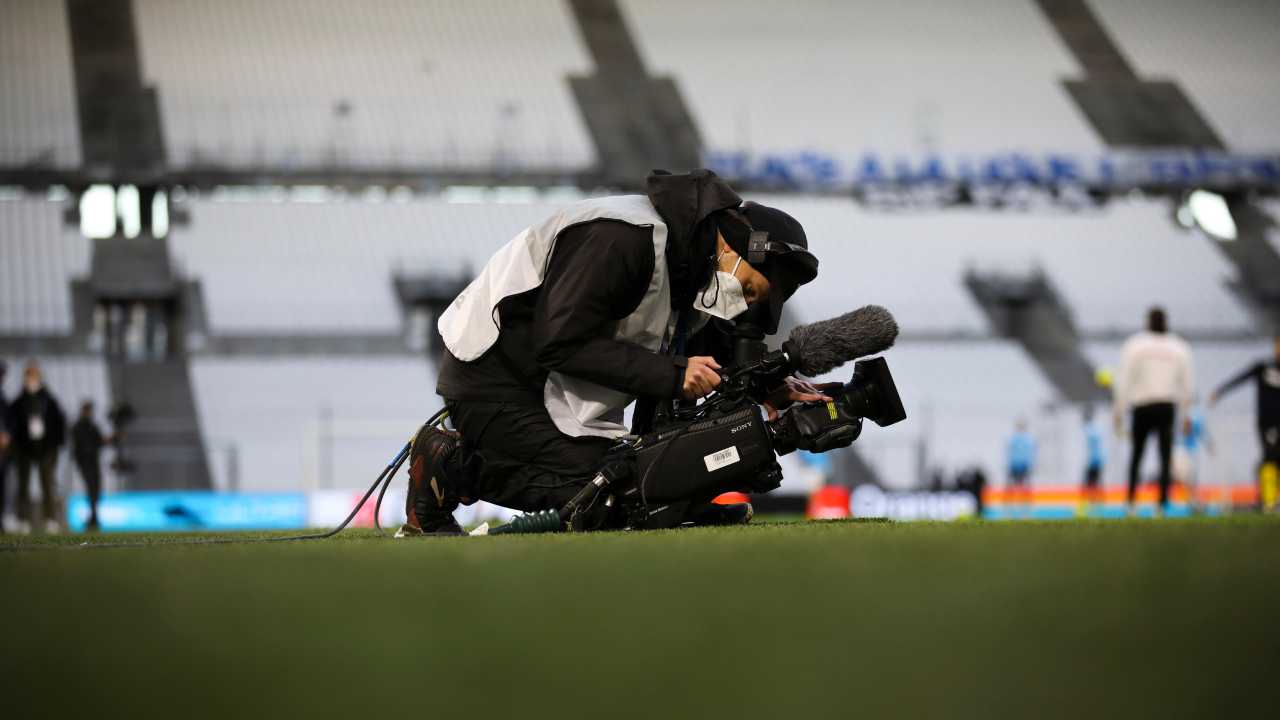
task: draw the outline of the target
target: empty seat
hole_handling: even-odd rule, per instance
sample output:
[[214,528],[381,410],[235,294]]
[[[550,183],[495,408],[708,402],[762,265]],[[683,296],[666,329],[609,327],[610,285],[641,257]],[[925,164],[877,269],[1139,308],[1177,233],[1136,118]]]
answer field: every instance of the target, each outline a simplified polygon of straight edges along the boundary
[[988,323],[961,283],[965,269],[1029,272],[1038,268],[1046,273],[1073,312],[1077,326],[1086,332],[1140,327],[1148,306],[1162,303],[1175,323],[1183,328],[1248,330],[1252,323],[1243,306],[1224,286],[1234,269],[1201,234],[1180,229],[1172,222],[1167,204],[1157,201],[1117,201],[1094,213],[998,213],[959,210],[917,214],[888,213],[865,210],[844,199],[819,200],[768,196],[759,199],[793,214],[805,226],[811,246],[822,262],[818,278],[798,294],[790,306],[802,321],[827,316],[871,302],[889,306],[907,332],[925,330],[985,331]]
[[72,328],[70,280],[88,273],[90,241],[81,236],[77,228],[64,225],[62,203],[22,198],[0,201],[0,334],[66,334]]
[[891,3],[838,3],[810,0],[745,8],[730,0],[690,3],[673,0],[623,0],[632,30],[651,72],[674,75],[708,146],[718,150],[781,153],[817,151],[850,159],[868,150],[889,154],[937,150],[946,153],[1037,149],[1095,153],[1101,145],[1057,81],[1077,73],[1076,63],[1033,3],[1016,0],[986,2],[980,11],[968,4],[913,0]]
[[435,272],[453,276],[479,270],[492,253],[527,225],[545,218],[556,206],[547,204],[455,204],[436,198],[399,203],[189,202],[191,225],[172,231],[170,248],[185,270],[201,282],[213,332],[284,333],[348,332],[353,333],[396,332],[402,324],[393,284],[394,272]]
[[565,79],[569,73],[589,73],[591,67],[566,7],[559,3],[507,3],[491,0],[420,3],[409,0],[377,0],[359,3],[299,0],[265,3],[243,0],[214,3],[177,3],[166,0],[139,0],[134,4],[145,76],[158,90],[170,162],[176,165],[267,166],[392,165],[492,169],[588,167],[595,162],[594,151]]
[[78,167],[81,161],[72,58],[64,3],[41,0],[7,0],[0,4],[0,166]]
[[244,490],[292,490],[322,487],[350,488],[367,486],[395,455],[417,427],[442,405],[434,393],[434,373],[424,358],[203,358],[193,359],[190,370],[215,486],[224,491],[232,481]]
[[1173,0],[1161,3],[1156,13],[1145,0],[1111,0],[1090,5],[1142,79],[1175,80],[1230,149],[1239,152],[1273,153],[1276,149],[1277,120],[1280,116],[1280,96],[1275,91],[1272,68],[1280,66],[1280,44],[1276,40],[1276,30],[1280,25],[1280,5],[1264,0],[1212,5],[1191,0]]

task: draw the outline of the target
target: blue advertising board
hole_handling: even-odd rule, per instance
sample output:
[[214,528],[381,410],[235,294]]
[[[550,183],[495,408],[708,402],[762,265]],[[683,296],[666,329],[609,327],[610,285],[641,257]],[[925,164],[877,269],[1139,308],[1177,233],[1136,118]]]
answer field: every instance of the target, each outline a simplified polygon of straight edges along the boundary
[[[180,531],[293,529],[306,527],[308,518],[308,500],[306,494],[297,492],[232,494],[197,491],[135,491],[109,494],[101,498],[98,511],[102,531]],[[76,532],[84,531],[89,512],[87,496],[75,495],[68,500],[67,513],[69,529]]]

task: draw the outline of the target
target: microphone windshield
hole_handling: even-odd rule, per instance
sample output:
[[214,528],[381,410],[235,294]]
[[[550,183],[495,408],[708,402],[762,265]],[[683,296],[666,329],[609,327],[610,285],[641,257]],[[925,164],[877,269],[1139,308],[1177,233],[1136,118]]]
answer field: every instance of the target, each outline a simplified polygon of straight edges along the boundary
[[824,374],[851,360],[879,353],[892,347],[898,334],[898,326],[892,315],[883,306],[869,305],[833,318],[795,327],[783,346],[792,366],[802,374],[811,377]]

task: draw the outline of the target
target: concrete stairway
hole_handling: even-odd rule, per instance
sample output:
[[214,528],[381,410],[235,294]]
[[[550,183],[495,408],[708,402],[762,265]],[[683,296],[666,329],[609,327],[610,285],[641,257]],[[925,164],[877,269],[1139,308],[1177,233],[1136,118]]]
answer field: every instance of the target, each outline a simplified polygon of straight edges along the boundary
[[964,284],[987,316],[996,334],[1019,342],[1066,402],[1077,403],[1097,402],[1106,399],[1106,394],[1095,382],[1094,368],[1080,349],[1081,340],[1070,311],[1048,278],[1041,271],[1027,275],[1015,275],[969,271],[964,278]]
[[629,189],[639,189],[650,170],[660,168],[679,173],[701,165],[701,138],[673,78],[649,76],[616,0],[572,0],[569,4],[596,67],[596,74],[588,77],[571,77],[570,83],[600,157],[602,180]]
[[202,441],[189,371],[185,357],[170,360],[131,362],[114,359],[109,362],[112,394],[117,403],[125,401],[133,406],[137,418],[125,429],[125,455],[134,465],[134,470],[127,475],[126,488],[132,490],[165,489],[207,489],[211,487],[211,479]]

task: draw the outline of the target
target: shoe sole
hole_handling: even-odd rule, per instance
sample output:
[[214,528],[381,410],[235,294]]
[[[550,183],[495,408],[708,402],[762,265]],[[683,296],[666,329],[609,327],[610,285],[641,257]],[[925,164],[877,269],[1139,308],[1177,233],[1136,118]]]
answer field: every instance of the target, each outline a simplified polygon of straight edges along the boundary
[[392,537],[398,539],[418,537],[459,537],[466,536],[467,532],[426,532],[406,524],[401,526]]

